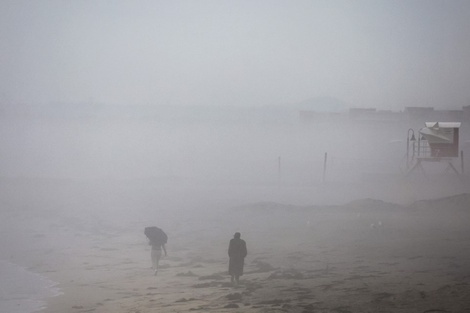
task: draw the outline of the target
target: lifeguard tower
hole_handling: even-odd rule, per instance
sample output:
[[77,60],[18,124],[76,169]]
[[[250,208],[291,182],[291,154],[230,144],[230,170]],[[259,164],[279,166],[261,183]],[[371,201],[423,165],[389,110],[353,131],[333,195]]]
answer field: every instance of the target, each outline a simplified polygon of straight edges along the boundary
[[[459,134],[460,122],[425,122],[425,126],[418,131],[418,141],[415,137],[413,128],[408,130],[407,147],[407,176],[418,169],[426,176],[423,166],[424,162],[443,163],[447,164],[446,172],[450,169],[459,175],[464,173],[463,156],[463,152],[460,152],[461,166],[461,173],[457,170],[453,162],[459,159]],[[408,155],[411,149],[412,155]]]

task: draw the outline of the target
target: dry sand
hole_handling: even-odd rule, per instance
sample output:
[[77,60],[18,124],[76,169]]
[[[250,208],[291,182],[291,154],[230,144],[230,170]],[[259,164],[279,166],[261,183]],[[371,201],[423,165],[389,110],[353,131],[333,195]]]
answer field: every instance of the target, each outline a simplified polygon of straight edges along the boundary
[[[132,198],[127,199],[102,191],[86,191],[81,194],[62,192],[61,201],[48,199],[44,191],[34,197],[34,188],[29,189],[29,196],[35,199],[34,203],[21,201],[22,193],[12,194],[17,189],[11,188],[2,205],[13,209],[3,211],[2,228],[7,237],[1,241],[2,249],[10,254],[4,258],[26,266],[58,282],[63,294],[50,299],[44,312],[52,313],[117,312],[141,313],[152,312],[337,312],[470,312],[470,194],[460,194],[438,199],[418,201],[405,206],[372,199],[357,200],[340,205],[304,206],[265,202],[209,208],[195,200],[195,209],[155,209],[151,197],[132,209]],[[240,231],[248,246],[245,271],[239,286],[232,286],[227,271],[228,262],[227,253],[228,243],[235,231]],[[161,226],[169,235],[168,256],[163,258],[158,276],[152,276],[150,251],[143,233],[144,226]],[[96,194],[100,194],[102,203],[96,200]],[[110,208],[98,210],[100,204]],[[78,205],[78,210],[65,209]]]

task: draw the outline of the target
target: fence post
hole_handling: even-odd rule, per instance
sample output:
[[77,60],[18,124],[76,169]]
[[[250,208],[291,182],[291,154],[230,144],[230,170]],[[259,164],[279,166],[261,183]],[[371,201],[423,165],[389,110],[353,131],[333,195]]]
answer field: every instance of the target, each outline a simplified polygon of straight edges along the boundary
[[325,152],[324,159],[323,173],[322,182],[325,183],[326,179],[326,175],[327,159],[327,152]]
[[462,149],[460,154],[461,160],[461,174],[464,175],[464,162],[463,151]]

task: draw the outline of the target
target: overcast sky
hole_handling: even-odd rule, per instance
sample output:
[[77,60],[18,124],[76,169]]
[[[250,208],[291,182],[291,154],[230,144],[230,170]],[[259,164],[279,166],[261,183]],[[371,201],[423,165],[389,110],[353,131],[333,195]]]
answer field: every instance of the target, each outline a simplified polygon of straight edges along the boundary
[[45,1],[1,0],[0,8],[0,103],[92,102],[110,104],[197,105],[233,105],[248,106],[278,104],[291,105],[314,97],[335,97],[354,107],[372,107],[399,110],[406,106],[432,106],[440,108],[459,108],[470,103],[470,1],[403,1],[399,0],[387,1],[220,1]]

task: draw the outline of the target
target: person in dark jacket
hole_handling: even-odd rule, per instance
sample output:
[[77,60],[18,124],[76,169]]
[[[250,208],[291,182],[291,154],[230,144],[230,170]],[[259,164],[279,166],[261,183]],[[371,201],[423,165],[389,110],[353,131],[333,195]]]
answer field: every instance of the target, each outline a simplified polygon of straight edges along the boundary
[[149,240],[149,244],[152,247],[151,252],[152,267],[154,271],[154,275],[156,276],[158,272],[159,265],[159,261],[162,256],[162,249],[166,257],[167,253],[165,246],[167,242],[168,237],[165,232],[161,229],[155,226],[145,227],[144,233]]
[[243,275],[244,259],[247,255],[246,241],[240,239],[241,235],[239,232],[236,232],[233,239],[230,240],[228,252],[229,258],[229,273],[231,276],[231,282],[238,284],[239,282],[239,277]]
[[159,262],[162,256],[162,249],[164,253],[166,257],[167,256],[167,252],[165,246],[165,244],[161,242],[149,241],[149,245],[152,245],[151,252],[152,267],[154,271],[154,275],[156,276],[158,271],[159,266]]

